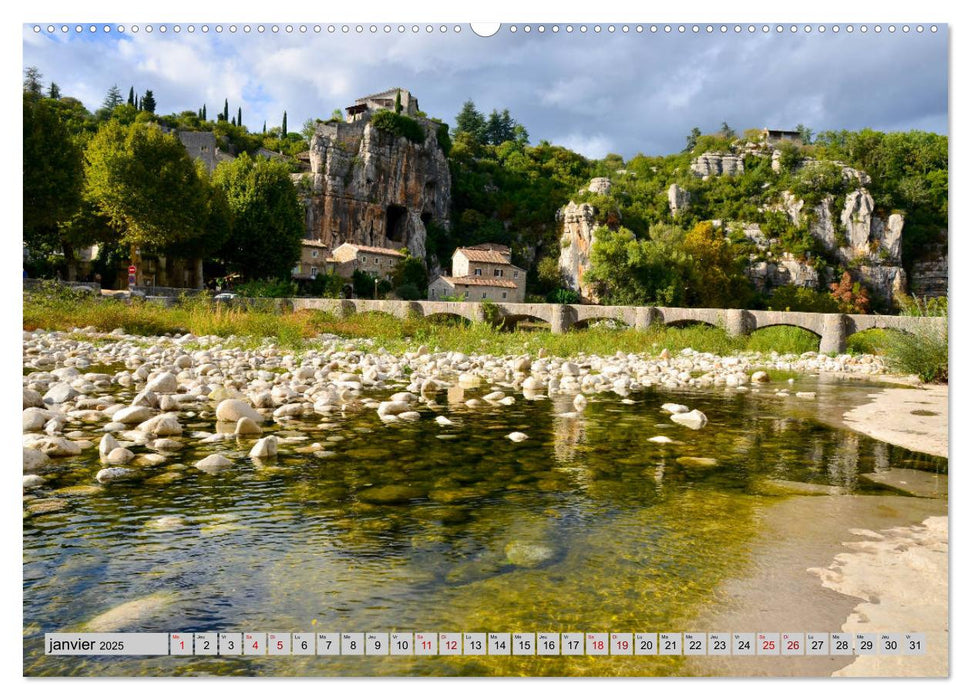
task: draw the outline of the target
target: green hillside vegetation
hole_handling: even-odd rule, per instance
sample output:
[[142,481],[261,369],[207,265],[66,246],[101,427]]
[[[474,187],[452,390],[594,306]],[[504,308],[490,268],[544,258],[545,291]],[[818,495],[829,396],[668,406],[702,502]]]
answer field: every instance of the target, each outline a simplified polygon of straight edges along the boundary
[[[615,153],[597,161],[544,141],[531,146],[527,130],[504,109],[484,114],[468,100],[450,128],[442,122],[435,138],[448,157],[452,178],[451,230],[428,225],[429,260],[447,267],[455,247],[493,241],[511,246],[515,263],[527,269],[528,298],[575,301],[575,293],[562,287],[557,264],[561,228],[556,212],[570,201],[594,205],[599,229],[589,279],[600,286],[604,300],[614,303],[696,304],[822,310],[836,308],[863,309],[868,290],[850,285],[834,296],[829,289],[807,290],[780,288],[770,298],[759,297],[742,272],[749,261],[789,253],[817,267],[832,266],[840,283],[847,270],[832,259],[809,232],[808,221],[797,227],[776,207],[786,190],[805,201],[804,213],[830,195],[837,215],[853,183],[845,181],[835,160],[868,173],[877,214],[904,213],[903,262],[905,269],[948,227],[948,138],[927,132],[823,132],[811,140],[812,132],[801,126],[805,143],[781,145],[780,172],[772,171],[770,154],[744,155],[744,173],[700,179],[690,171],[691,159],[706,151],[743,155],[745,144],[756,140],[756,131],[738,138],[726,123],[715,135],[692,128],[685,151],[664,156],[637,155],[627,160]],[[306,150],[318,120],[308,120],[299,132],[287,131],[285,112],[280,126],[251,131],[242,124],[243,110],[226,102],[213,121],[206,107],[165,116],[154,113],[163,96],[129,89],[127,103],[115,85],[94,112],[53,84],[46,88],[35,68],[26,70],[24,85],[24,239],[32,255],[28,272],[51,275],[79,247],[101,242],[102,270],[125,258],[128,246],[139,245],[160,253],[203,256],[248,279],[284,274],[296,261],[295,191],[285,175],[297,169],[296,153]],[[213,132],[220,148],[256,168],[245,191],[224,163],[210,177],[190,162],[174,135],[162,134],[158,127]],[[241,239],[259,235],[257,221],[276,221],[282,211],[287,222],[279,227],[285,243],[249,255]],[[375,116],[377,128],[424,143],[419,123],[391,110]],[[773,246],[760,252],[731,222],[757,223]],[[690,194],[690,206],[675,218],[670,213],[666,190],[675,183]],[[613,185],[608,195],[585,191],[592,177],[609,177]],[[274,166],[256,155],[263,148],[283,156]],[[152,172],[168,176],[173,184],[161,189]],[[726,223],[726,231],[711,228],[713,218]],[[847,235],[836,222],[837,238]],[[807,157],[820,161],[807,167]]]

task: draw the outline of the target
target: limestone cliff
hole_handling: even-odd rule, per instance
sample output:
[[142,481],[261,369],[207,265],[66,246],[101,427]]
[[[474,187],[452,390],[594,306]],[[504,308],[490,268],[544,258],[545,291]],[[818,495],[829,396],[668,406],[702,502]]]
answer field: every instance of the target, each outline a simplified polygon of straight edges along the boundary
[[896,294],[906,292],[906,275],[902,266],[901,249],[904,221],[903,215],[898,213],[881,216],[874,211],[874,200],[865,187],[859,187],[846,195],[842,210],[837,214],[834,208],[834,197],[828,196],[811,209],[807,220],[804,202],[785,192],[778,208],[786,212],[793,224],[800,225],[806,222],[811,235],[821,242],[827,253],[841,263],[855,269],[855,276],[863,280],[884,302],[891,302]]
[[584,272],[590,268],[590,254],[595,241],[594,232],[596,225],[594,208],[588,204],[577,204],[572,201],[557,212],[557,220],[562,224],[559,264],[561,274],[566,287],[578,291],[583,301],[596,303],[597,299],[591,287],[583,281]]
[[425,133],[424,142],[417,143],[374,127],[368,117],[351,122],[319,123],[310,145],[311,172],[304,193],[307,217],[307,236],[334,247],[346,242],[390,248],[406,247],[416,257],[425,258],[426,227],[431,221],[448,229],[451,183],[447,159],[436,137],[437,123],[418,118]]

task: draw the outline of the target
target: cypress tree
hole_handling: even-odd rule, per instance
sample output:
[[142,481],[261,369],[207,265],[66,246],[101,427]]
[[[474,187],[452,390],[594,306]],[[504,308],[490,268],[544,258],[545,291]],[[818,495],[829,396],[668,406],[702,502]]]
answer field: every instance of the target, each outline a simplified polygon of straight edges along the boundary
[[236,117],[234,116],[231,121],[232,126],[237,126]]
[[146,111],[154,114],[156,109],[156,102],[154,98],[153,92],[151,90],[147,90],[142,101],[142,108]]
[[135,106],[135,100],[134,89],[131,85],[128,100],[128,104],[134,106]]
[[281,132],[281,137],[287,137],[287,114],[284,110],[283,116]]
[[201,117],[203,121],[207,121],[206,105],[204,104],[201,111]]
[[396,94],[394,109],[396,114],[400,114],[402,110],[401,93],[399,89]]
[[49,90],[49,95],[50,99],[60,99],[60,88],[55,82],[51,82]]
[[262,128],[262,134],[265,135],[266,133],[266,123],[264,120]]
[[236,122],[237,126],[243,127],[242,126],[242,117],[241,106],[240,106],[237,113]]
[[224,108],[222,114],[222,120],[227,121],[229,120],[228,105],[228,99],[225,99],[224,104]]

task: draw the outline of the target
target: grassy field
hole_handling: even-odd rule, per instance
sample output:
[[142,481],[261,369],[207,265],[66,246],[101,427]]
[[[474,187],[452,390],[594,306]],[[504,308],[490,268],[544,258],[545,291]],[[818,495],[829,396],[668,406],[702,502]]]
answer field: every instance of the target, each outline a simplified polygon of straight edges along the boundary
[[[254,347],[266,341],[296,351],[309,348],[322,332],[346,338],[368,338],[391,353],[402,353],[425,345],[432,349],[501,355],[545,352],[558,357],[594,354],[679,352],[686,348],[723,355],[749,351],[795,354],[818,350],[818,337],[803,329],[780,326],[763,329],[743,337],[731,337],[722,329],[700,324],[683,327],[657,325],[643,331],[601,323],[556,336],[537,324],[505,329],[485,323],[470,323],[456,319],[398,318],[376,312],[340,317],[318,310],[284,313],[274,312],[271,299],[244,307],[215,304],[203,297],[184,298],[172,308],[136,300],[131,302],[87,295],[56,285],[48,285],[24,293],[23,328],[70,331],[89,326],[106,333],[119,327],[132,334],[145,336],[184,333],[230,338],[235,345]],[[847,352],[883,354],[895,371],[917,374],[925,381],[947,381],[947,337],[911,336],[891,331],[873,330],[850,336]]]

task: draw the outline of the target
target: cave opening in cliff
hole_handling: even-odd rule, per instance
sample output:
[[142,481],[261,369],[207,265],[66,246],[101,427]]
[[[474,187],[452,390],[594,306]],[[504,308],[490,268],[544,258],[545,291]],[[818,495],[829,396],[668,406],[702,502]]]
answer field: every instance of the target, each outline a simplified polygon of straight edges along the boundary
[[424,212],[419,216],[422,222],[426,229],[426,230],[432,219],[432,214],[428,212]]
[[406,242],[407,209],[401,206],[392,204],[387,207],[386,216],[385,235],[389,241],[400,242]]

